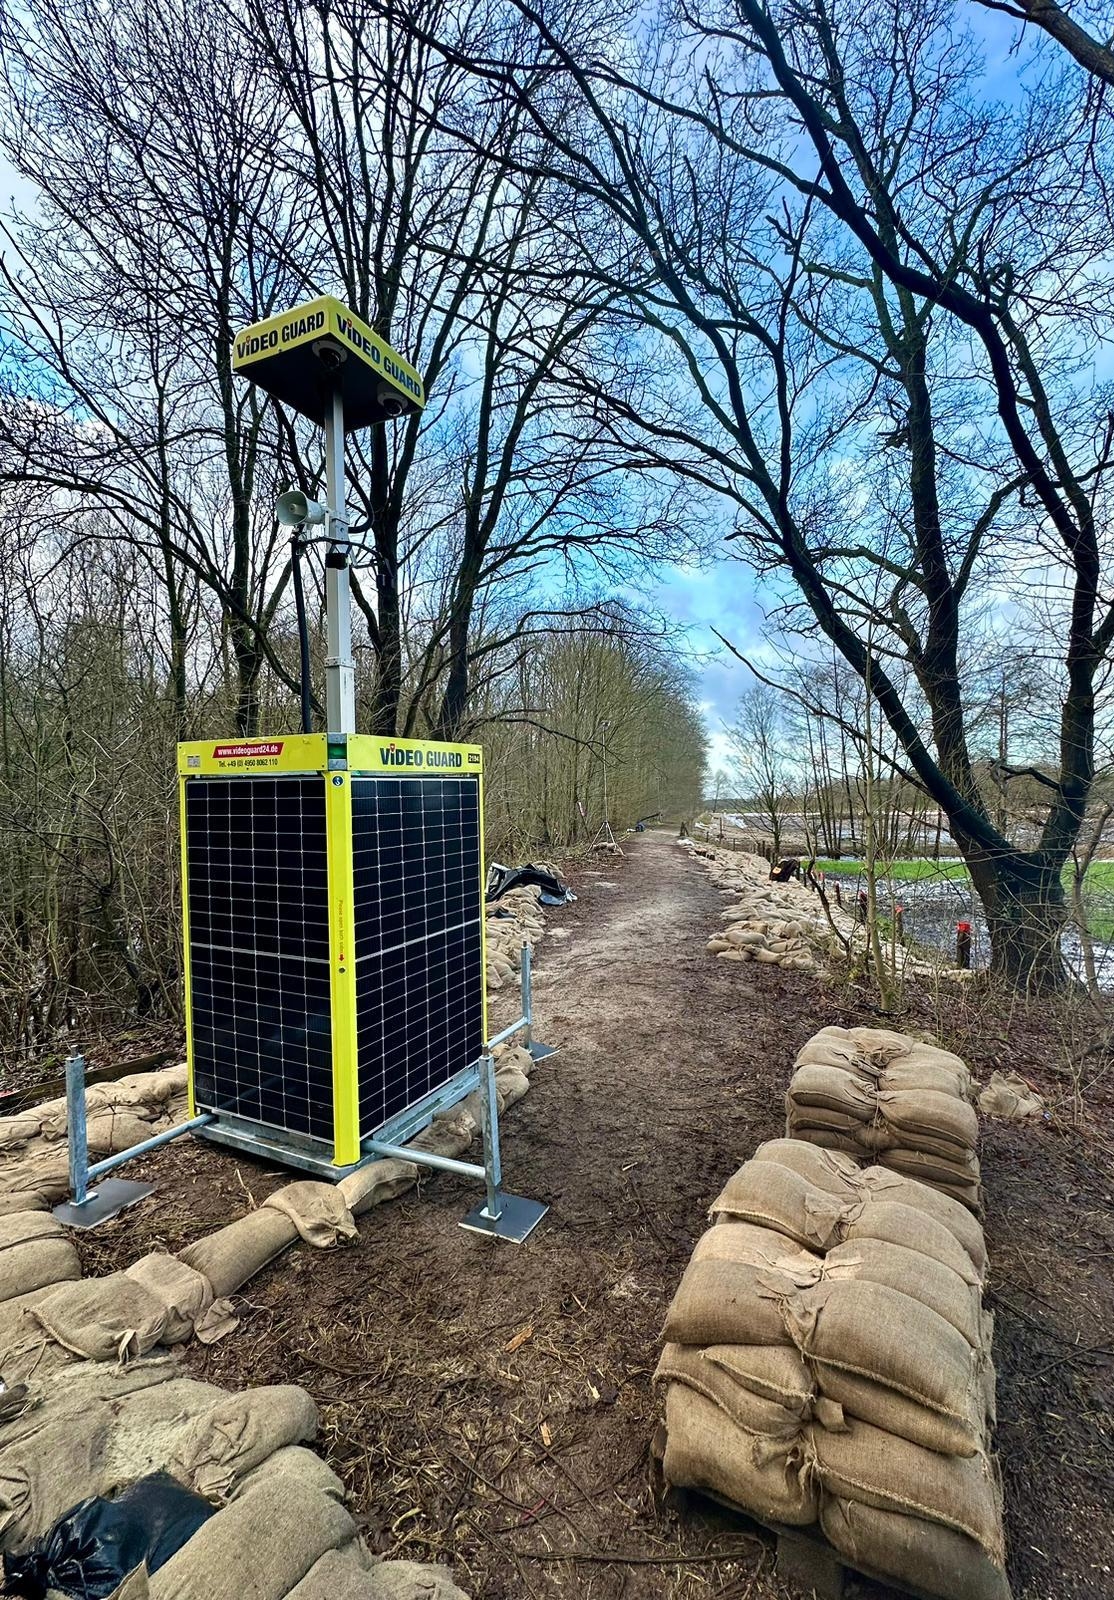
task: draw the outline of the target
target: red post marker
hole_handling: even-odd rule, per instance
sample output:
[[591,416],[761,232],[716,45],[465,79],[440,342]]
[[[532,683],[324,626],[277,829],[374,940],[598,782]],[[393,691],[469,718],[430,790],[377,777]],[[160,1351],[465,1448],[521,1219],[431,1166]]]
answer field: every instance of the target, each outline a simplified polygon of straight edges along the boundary
[[904,943],[904,933],[903,922],[904,908],[901,904],[895,907],[895,924],[897,937],[900,942]]
[[967,921],[959,921],[956,926],[956,955],[957,967],[961,969],[969,969],[971,965],[972,941],[972,924]]

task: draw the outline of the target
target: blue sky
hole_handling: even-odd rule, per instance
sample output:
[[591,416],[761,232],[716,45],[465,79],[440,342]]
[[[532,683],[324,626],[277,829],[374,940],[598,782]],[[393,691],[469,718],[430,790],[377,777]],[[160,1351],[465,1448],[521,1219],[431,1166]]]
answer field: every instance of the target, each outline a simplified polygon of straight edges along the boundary
[[762,643],[764,616],[754,575],[737,559],[723,557],[699,567],[680,567],[662,577],[652,599],[655,606],[675,619],[684,630],[684,639],[698,682],[698,696],[710,734],[709,764],[711,769],[728,764],[728,751],[722,728],[723,723],[732,721],[739,697],[750,680],[746,668],[721,645],[712,629],[717,629],[744,653],[758,653]]

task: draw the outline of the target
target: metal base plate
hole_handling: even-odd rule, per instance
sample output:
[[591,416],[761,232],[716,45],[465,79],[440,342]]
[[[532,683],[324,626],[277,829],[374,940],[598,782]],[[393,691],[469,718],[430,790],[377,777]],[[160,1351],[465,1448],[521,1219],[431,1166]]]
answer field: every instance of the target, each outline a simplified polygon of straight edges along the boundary
[[153,1193],[156,1185],[107,1177],[92,1191],[80,1206],[71,1201],[55,1205],[53,1215],[65,1225],[76,1228],[89,1229],[115,1216]]
[[536,1062],[543,1060],[557,1053],[559,1047],[554,1047],[538,1042],[531,1042],[528,1048],[533,1060]]
[[491,1218],[487,1213],[486,1200],[472,1210],[459,1224],[462,1228],[512,1242],[523,1242],[550,1208],[539,1202],[500,1191],[501,1212],[498,1218]]

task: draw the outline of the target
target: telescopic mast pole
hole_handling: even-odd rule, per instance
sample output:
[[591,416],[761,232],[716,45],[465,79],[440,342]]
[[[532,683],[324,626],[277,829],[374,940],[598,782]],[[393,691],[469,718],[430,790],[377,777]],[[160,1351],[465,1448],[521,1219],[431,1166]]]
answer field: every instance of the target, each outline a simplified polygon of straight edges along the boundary
[[334,388],[325,422],[326,482],[329,542],[325,566],[326,629],[327,633],[326,680],[326,727],[329,734],[355,733],[355,670],[352,652],[349,567],[350,544],[346,502],[344,450],[345,437],[342,394],[338,385]]

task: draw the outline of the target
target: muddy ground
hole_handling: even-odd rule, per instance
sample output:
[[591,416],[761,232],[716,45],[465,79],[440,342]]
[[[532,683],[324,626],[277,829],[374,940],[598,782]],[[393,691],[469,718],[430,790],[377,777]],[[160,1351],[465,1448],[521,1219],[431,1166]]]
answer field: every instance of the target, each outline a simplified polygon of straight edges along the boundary
[[[550,914],[549,927],[570,933],[541,945],[536,973],[537,1037],[561,1047],[503,1123],[506,1186],[552,1207],[537,1233],[521,1248],[482,1239],[456,1227],[476,1189],[442,1175],[363,1219],[358,1244],[341,1252],[291,1251],[246,1287],[238,1332],[218,1346],[187,1351],[198,1374],[231,1385],[297,1382],[312,1392],[323,1413],[322,1450],[347,1483],[366,1538],[384,1554],[446,1561],[476,1600],[769,1600],[781,1594],[768,1544],[727,1512],[656,1510],[648,1485],[648,1444],[658,1412],[650,1382],[664,1311],[720,1186],[760,1141],[783,1132],[782,1098],[795,1051],[820,1025],[880,1021],[862,991],[753,964],[718,962],[703,951],[724,903],[702,868],[662,832],[636,839],[623,860],[579,881],[580,902]],[[1012,1577],[1016,1600],[1097,1600],[1114,1595],[1114,1403],[1114,1167],[1108,1051],[1081,1055],[1098,1024],[948,988],[943,997],[913,996],[896,1025],[932,1028],[984,1077],[997,1065],[1023,1070],[1057,1098],[1055,1116],[1040,1127],[984,1126],[983,1156],[999,1369],[999,1444],[1005,1474]],[[175,1249],[254,1204],[284,1178],[232,1154],[194,1143],[170,1147],[130,1170],[157,1180],[157,1196],[81,1240],[88,1272],[125,1265],[159,1242]],[[1083,1117],[1062,1071],[1083,1061]],[[895,1591],[863,1583],[860,1594],[879,1600]]]

